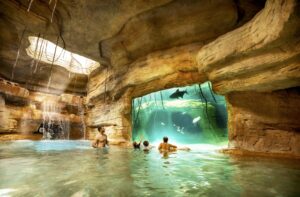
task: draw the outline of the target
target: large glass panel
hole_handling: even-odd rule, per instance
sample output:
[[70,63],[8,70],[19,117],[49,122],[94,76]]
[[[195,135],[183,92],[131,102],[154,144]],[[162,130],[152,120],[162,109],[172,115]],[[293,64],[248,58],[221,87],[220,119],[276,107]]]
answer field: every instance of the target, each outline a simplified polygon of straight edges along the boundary
[[134,141],[138,141],[141,139],[148,140],[152,143],[158,143],[165,136],[169,137],[170,141],[184,144],[201,143],[209,143],[214,144],[227,142],[227,118],[226,103],[224,97],[213,93],[210,82],[206,82],[206,83],[177,88],[173,88],[161,91],[151,93],[142,97],[136,98],[132,101],[132,124],[133,126],[132,137]]

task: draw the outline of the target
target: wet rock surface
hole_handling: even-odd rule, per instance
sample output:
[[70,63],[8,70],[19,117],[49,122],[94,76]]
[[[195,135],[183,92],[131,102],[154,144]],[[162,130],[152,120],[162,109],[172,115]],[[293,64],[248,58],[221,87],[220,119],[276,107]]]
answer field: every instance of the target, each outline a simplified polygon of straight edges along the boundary
[[[30,135],[37,133],[42,123],[49,117],[49,112],[51,115],[52,121],[63,121],[70,124],[70,130],[71,138],[76,139],[81,139],[84,135],[82,132],[84,125],[84,120],[83,116],[84,111],[83,102],[83,98],[78,96],[65,94],[60,95],[53,95],[35,92],[31,92],[15,84],[3,80],[1,81],[0,98],[0,138],[7,138],[7,135],[12,134],[17,134],[19,140],[23,137],[27,139],[31,139]],[[45,109],[45,105],[48,101],[55,105],[55,110],[50,112]]]
[[299,142],[300,138],[300,121],[299,123],[300,111],[299,105],[300,99],[300,92],[299,88],[293,88],[291,89],[276,91],[269,93],[245,92],[237,92],[228,94],[226,97],[228,105],[228,112],[229,118],[228,122],[229,130],[229,136],[230,148],[234,148],[251,151],[262,152],[285,153],[289,153],[297,155],[300,155],[300,146]]

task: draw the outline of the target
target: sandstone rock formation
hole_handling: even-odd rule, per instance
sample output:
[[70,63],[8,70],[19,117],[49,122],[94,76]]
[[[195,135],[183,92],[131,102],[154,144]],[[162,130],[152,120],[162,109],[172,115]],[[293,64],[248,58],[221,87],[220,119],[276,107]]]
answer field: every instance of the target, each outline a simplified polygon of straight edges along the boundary
[[[18,138],[39,138],[36,136],[42,137],[38,130],[42,123],[44,122],[48,115],[47,113],[51,113],[52,119],[54,121],[63,121],[70,125],[70,139],[80,139],[84,137],[84,119],[82,115],[83,105],[83,100],[81,97],[68,94],[63,94],[59,96],[42,93],[28,91],[27,89],[23,88],[16,84],[2,79],[0,83],[0,139],[10,139],[9,135]],[[46,111],[43,107],[48,102],[54,103],[57,111]],[[31,135],[35,133],[36,137]]]

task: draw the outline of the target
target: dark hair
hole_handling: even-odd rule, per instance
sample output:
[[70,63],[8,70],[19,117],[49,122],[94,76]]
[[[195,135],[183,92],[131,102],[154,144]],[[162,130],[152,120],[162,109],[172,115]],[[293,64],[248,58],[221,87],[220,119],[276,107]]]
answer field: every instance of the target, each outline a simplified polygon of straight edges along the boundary
[[163,140],[166,144],[168,141],[168,137],[165,136],[164,138],[163,136]]
[[135,141],[134,140],[133,145],[134,149],[139,149],[140,147],[140,143],[138,143]]
[[148,141],[144,141],[143,144],[146,148],[149,144],[149,142]]
[[100,132],[103,131],[104,133],[104,130],[105,132],[104,127],[98,127],[98,131]]

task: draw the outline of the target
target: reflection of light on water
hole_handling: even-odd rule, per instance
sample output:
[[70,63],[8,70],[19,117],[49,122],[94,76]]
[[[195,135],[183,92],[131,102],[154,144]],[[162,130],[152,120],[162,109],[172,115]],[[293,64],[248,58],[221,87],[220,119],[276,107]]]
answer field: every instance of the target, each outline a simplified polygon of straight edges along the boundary
[[17,190],[16,189],[6,188],[2,189],[0,189],[0,195],[1,197],[5,197],[12,196],[8,194]]
[[65,150],[82,149],[89,149],[93,148],[90,145],[90,141],[86,140],[48,140],[45,140],[37,142],[34,145],[34,149],[37,151],[45,151],[52,150],[61,151]]
[[[175,145],[180,148],[187,147],[188,147],[192,150],[190,151],[205,151],[205,152],[209,151],[214,152],[221,149],[226,148],[227,148],[227,145],[225,144],[218,145],[208,144],[187,144],[179,143],[175,140],[171,140],[173,141],[169,141],[169,143]],[[157,140],[152,143],[153,146],[158,147],[161,142],[162,144],[162,141]]]

